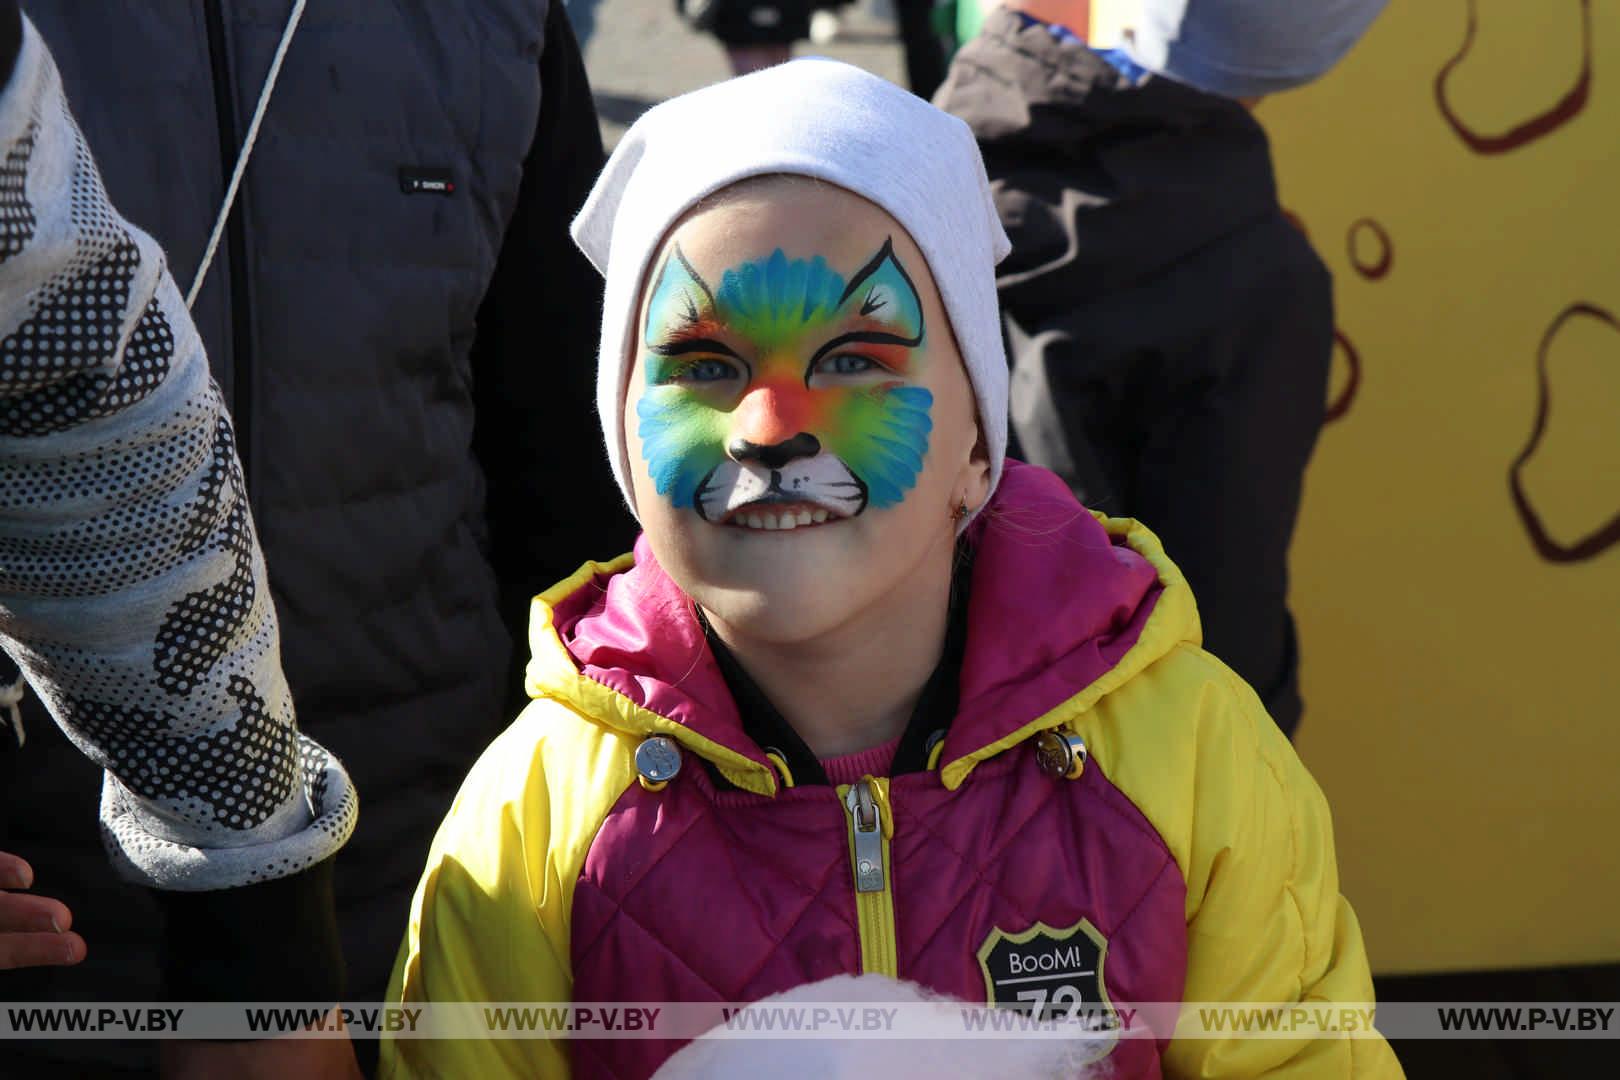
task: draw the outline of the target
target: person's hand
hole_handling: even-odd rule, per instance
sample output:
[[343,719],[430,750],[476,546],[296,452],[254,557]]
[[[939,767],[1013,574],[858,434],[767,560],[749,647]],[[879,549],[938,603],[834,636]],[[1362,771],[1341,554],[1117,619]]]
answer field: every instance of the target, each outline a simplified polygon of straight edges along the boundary
[[82,938],[70,930],[72,915],[61,901],[10,890],[26,890],[33,885],[33,870],[22,858],[0,851],[0,970],[39,966],[66,966],[79,963],[85,957],[86,945]]

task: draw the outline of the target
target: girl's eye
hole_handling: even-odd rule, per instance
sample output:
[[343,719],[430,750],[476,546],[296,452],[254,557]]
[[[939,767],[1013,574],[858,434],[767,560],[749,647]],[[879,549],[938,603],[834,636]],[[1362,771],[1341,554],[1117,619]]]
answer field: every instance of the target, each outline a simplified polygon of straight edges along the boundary
[[705,359],[694,363],[682,371],[680,376],[683,380],[701,383],[707,383],[727,380],[738,374],[736,367],[727,361],[716,359]]
[[817,365],[817,373],[836,375],[854,375],[867,373],[878,369],[877,363],[869,358],[854,354],[836,354],[822,359]]

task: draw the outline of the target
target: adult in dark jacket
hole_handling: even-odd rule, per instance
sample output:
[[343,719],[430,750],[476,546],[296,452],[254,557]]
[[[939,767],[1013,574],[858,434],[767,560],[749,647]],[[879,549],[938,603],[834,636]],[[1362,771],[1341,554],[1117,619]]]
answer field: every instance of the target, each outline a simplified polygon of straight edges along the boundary
[[[290,44],[218,253],[194,305],[196,320],[230,409],[282,628],[283,662],[304,730],[347,762],[364,804],[360,825],[336,870],[351,1000],[380,999],[424,852],[457,784],[519,697],[514,645],[531,594],[573,569],[580,553],[628,542],[630,531],[599,449],[590,406],[601,285],[567,237],[567,225],[601,166],[601,145],[583,68],[560,3],[482,0],[457,5],[310,4]],[[183,287],[193,279],[291,5],[34,2],[25,7],[51,47],[114,204],[161,243]],[[89,953],[80,967],[7,973],[0,984],[9,1000],[157,998],[156,913],[142,891],[113,884],[95,828],[99,776],[36,707],[25,714],[26,745],[0,749],[0,847],[29,859],[40,891],[68,903]],[[194,971],[176,996],[254,997],[229,971]],[[47,1048],[102,1056],[110,1043]]]
[[[1145,70],[1137,59],[1192,79],[1177,64],[1236,42],[1254,51],[1288,44],[1228,30],[1222,19],[1249,14],[1254,5],[1187,7],[1182,38],[1154,51],[1156,23],[1138,28],[1139,57],[1090,50],[1080,30],[1001,8],[989,14],[979,35],[960,49],[934,102],[968,122],[981,146],[1001,218],[1014,247],[997,274],[1013,370],[1012,423],[1020,454],[1061,474],[1093,508],[1140,519],[1158,534],[1198,595],[1204,645],[1253,685],[1282,731],[1291,734],[1302,716],[1295,631],[1287,602],[1287,559],[1305,469],[1323,420],[1334,328],[1330,274],[1278,203],[1267,138],[1242,101],[1274,87],[1246,83],[1211,92]],[[1305,43],[1301,71],[1321,73],[1366,27],[1382,0],[1352,0],[1333,34]],[[1248,71],[1235,61],[1224,72],[1230,80]],[[1085,15],[1084,0],[1070,0],[1066,7]]]

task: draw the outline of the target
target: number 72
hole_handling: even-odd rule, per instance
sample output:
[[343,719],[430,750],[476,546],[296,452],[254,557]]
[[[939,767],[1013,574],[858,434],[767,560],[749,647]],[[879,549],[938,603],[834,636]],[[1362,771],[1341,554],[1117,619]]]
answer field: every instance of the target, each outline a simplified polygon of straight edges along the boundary
[[1025,990],[1017,993],[1017,997],[1020,1002],[1028,1002],[1030,1015],[1037,1019],[1043,1018],[1043,1011],[1047,1006],[1050,993],[1050,1003],[1054,1008],[1067,1005],[1068,1009],[1062,1020],[1074,1020],[1084,1002],[1081,990],[1071,984],[1062,984],[1051,990],[1045,988]]

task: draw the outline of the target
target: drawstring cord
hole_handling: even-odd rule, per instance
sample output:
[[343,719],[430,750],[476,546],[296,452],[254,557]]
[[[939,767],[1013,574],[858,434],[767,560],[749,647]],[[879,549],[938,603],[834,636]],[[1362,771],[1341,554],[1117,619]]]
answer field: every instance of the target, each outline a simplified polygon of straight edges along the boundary
[[306,0],[294,0],[293,7],[271,63],[211,235],[201,262],[185,299],[186,307],[190,310],[213,261],[254,146],[263,116],[267,108],[285,56],[303,13]]
[[14,682],[0,688],[0,708],[4,708],[9,714],[10,723],[19,749],[25,744],[26,738],[20,707],[28,685],[24,676],[19,672]]

